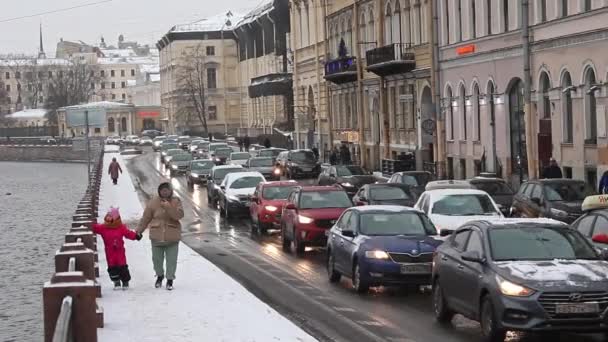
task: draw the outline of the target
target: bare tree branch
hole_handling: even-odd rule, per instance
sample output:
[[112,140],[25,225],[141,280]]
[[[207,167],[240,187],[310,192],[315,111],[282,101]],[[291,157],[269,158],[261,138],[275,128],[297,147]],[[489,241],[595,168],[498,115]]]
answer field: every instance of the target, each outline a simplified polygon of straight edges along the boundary
[[178,108],[178,115],[185,117],[188,123],[193,114],[197,116],[203,128],[204,133],[208,133],[206,106],[207,101],[206,68],[206,52],[203,45],[198,46],[188,51],[184,52],[177,66],[176,79],[177,88],[176,93],[179,99],[177,104]]

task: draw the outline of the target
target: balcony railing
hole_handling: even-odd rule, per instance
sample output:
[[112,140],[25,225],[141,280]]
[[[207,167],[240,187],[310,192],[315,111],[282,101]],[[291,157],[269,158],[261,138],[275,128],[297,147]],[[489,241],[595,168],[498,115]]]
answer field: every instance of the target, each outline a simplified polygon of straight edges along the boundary
[[381,76],[403,73],[412,71],[416,67],[415,54],[412,52],[410,43],[395,43],[392,44],[372,49],[366,52],[367,70]]
[[349,82],[353,82],[357,80],[357,65],[355,57],[343,57],[328,61],[325,65],[325,74],[324,78],[328,81],[333,83],[340,84]]

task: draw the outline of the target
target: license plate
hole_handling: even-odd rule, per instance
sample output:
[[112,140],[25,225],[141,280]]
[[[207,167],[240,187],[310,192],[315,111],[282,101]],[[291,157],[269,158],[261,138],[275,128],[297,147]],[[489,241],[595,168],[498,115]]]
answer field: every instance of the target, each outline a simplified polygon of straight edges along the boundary
[[409,264],[407,265],[401,265],[401,271],[400,269],[401,274],[426,274],[431,273],[431,265],[427,264]]
[[595,313],[599,312],[599,305],[595,301],[591,303],[587,303],[567,304],[556,304],[556,314],[582,314]]

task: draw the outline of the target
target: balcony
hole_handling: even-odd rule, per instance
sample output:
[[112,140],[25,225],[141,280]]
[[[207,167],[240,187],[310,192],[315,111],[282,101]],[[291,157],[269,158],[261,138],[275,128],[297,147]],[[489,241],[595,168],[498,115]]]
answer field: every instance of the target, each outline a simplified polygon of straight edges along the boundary
[[357,81],[357,65],[355,57],[343,57],[328,61],[325,65],[325,74],[324,78],[328,81],[336,84],[340,84]]
[[248,88],[249,97],[254,98],[268,96],[284,96],[292,93],[292,74],[288,73],[275,73],[273,74],[269,74],[257,77],[251,79],[251,83]]
[[410,72],[416,67],[415,55],[410,48],[410,44],[395,43],[366,51],[367,70],[379,76],[385,76],[403,73]]

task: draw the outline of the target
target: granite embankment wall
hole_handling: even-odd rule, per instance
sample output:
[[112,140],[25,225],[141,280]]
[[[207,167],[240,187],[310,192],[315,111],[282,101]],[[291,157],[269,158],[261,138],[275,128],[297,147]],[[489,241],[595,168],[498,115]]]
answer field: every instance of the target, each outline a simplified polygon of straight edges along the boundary
[[38,162],[42,161],[59,162],[86,162],[86,151],[74,151],[72,145],[53,145],[47,146],[41,145],[37,146],[33,145],[15,145],[11,146],[4,145],[0,147],[0,161],[34,161]]

